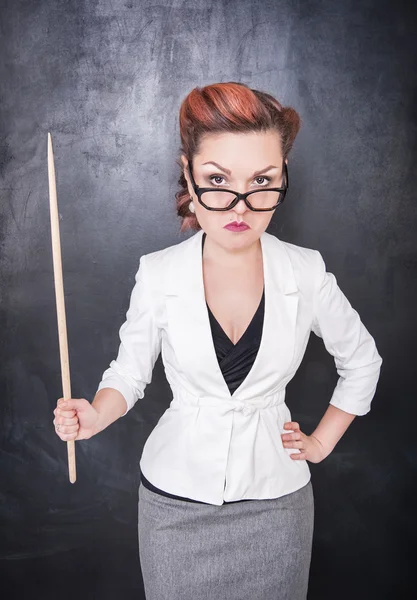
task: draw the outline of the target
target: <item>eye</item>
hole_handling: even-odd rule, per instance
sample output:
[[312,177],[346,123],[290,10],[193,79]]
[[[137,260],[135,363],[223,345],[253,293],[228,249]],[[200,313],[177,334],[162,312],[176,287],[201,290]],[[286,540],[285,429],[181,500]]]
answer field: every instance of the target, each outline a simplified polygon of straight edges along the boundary
[[[263,187],[267,185],[271,182],[271,178],[266,176],[259,176],[255,178],[256,182]],[[225,185],[220,181],[218,180],[224,179],[224,176],[220,175],[213,175],[208,178],[210,182],[211,183],[218,186]],[[259,180],[263,180],[264,182],[265,183],[260,183]]]
[[[255,180],[264,180],[267,186],[271,181],[271,178],[266,176],[259,176],[255,178]],[[263,184],[259,184],[259,181],[258,182],[258,184],[261,185]]]
[[213,175],[208,178],[211,184],[212,182],[214,185],[218,185],[218,186],[222,185],[221,182],[217,181],[211,181],[214,179],[218,180],[219,179],[223,179],[225,178],[221,175]]

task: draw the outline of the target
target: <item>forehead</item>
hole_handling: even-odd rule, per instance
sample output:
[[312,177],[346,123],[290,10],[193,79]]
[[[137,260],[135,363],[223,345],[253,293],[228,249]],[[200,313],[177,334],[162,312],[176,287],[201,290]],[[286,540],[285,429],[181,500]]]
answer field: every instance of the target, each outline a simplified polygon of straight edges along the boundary
[[280,164],[282,160],[281,140],[278,132],[274,131],[269,131],[265,132],[253,132],[243,133],[239,132],[215,133],[206,134],[201,138],[198,152],[195,155],[193,162],[197,167],[208,161],[214,161],[231,170],[232,173],[240,171],[261,169],[270,164]]

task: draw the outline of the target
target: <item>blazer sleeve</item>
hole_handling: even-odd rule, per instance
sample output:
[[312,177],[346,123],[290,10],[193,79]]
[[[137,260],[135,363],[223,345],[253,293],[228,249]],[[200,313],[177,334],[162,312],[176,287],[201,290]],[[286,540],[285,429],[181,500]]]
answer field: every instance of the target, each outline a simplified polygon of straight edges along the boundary
[[319,251],[315,250],[316,256],[316,283],[314,297],[314,316],[312,326],[312,330],[317,336],[321,337],[328,352],[333,355],[339,378],[329,403],[339,408],[354,415],[365,415],[370,411],[371,403],[375,393],[382,363],[382,359],[377,350],[375,341],[361,321],[359,314],[352,306],[338,285],[336,278],[332,273],[326,272],[326,265]]
[[143,398],[146,385],[151,382],[153,369],[155,363],[161,350],[161,331],[157,326],[154,315],[151,292],[149,287],[147,269],[146,255],[142,255],[139,262],[139,267],[135,277],[135,284],[131,293],[130,302],[125,321],[119,329],[120,344],[117,357],[104,372],[97,391],[106,388],[113,388],[121,392],[126,401],[127,408],[123,416],[132,408],[139,398]]

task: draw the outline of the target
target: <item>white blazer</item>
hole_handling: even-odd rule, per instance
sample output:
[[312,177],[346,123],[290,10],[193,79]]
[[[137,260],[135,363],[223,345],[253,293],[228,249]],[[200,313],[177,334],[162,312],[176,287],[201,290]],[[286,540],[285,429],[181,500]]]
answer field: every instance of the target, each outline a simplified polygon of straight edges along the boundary
[[202,229],[194,235],[175,245],[141,256],[125,321],[119,331],[121,341],[117,357],[103,374],[98,390],[109,387],[119,390],[126,400],[128,412],[139,398],[143,398],[146,385],[151,382],[153,368],[160,351],[173,398],[146,441],[139,464],[144,475],[155,486],[170,493],[217,505],[233,500],[275,498],[298,489],[310,481],[310,470],[306,460],[292,460],[289,455],[300,450],[284,448],[281,437],[284,423],[293,419],[285,402],[286,386],[294,376],[303,358],[311,331],[323,339],[326,349],[333,355],[339,378],[329,403],[354,415],[368,414],[376,388],[382,362],[373,338],[337,284],[335,276],[327,271],[320,252],[285,242],[266,232],[261,235],[265,290],[265,309],[261,343],[252,369],[231,396],[217,361],[205,298],[202,263]]

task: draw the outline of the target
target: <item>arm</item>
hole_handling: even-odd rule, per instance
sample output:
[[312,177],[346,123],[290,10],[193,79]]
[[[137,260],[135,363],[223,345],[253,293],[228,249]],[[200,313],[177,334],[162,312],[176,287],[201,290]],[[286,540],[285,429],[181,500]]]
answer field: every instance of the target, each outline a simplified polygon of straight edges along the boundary
[[334,358],[339,378],[330,401],[330,405],[317,427],[311,435],[317,439],[325,449],[326,455],[330,453],[357,415],[364,415],[369,412],[380,374],[382,359],[378,352],[373,338],[363,324],[357,312],[352,306],[337,284],[334,274],[326,272],[326,266],[320,253],[316,250],[316,286],[314,298],[314,315],[312,330],[316,335],[322,338],[327,350]]
[[330,404],[318,425],[311,435],[313,437],[318,441],[323,451],[323,458],[327,457],[332,451],[345,432],[353,421],[356,415],[348,413]]
[[118,418],[125,415],[132,408],[139,398],[143,398],[146,385],[151,382],[153,369],[161,349],[161,333],[155,321],[152,297],[148,280],[146,254],[140,258],[139,268],[135,276],[135,284],[131,294],[129,309],[126,314],[126,319],[119,331],[120,342],[117,358],[111,362],[109,368],[104,372],[93,402],[94,407],[101,413],[101,428],[103,429]]
[[151,294],[147,280],[145,254],[141,259],[135,278],[136,282],[131,294],[130,305],[126,315],[126,319],[119,331],[121,341],[117,358],[110,363],[110,367],[104,373],[92,403],[83,398],[65,400],[60,398],[54,411],[54,422],[57,434],[63,441],[88,439],[101,431],[130,410],[138,399],[143,397],[146,385],[151,381],[153,368],[161,348],[161,335],[154,318]]
[[121,416],[126,409],[126,401],[121,393],[114,389],[106,388],[98,391],[92,403],[85,398],[75,399],[68,399],[60,398],[54,411],[55,418],[54,423],[57,435],[64,441],[89,439],[104,429]]
[[103,388],[97,392],[93,400],[92,405],[96,410],[98,414],[98,418],[94,426],[92,435],[95,435],[106,428],[112,423],[125,414],[127,406],[125,398],[118,390],[110,388]]

